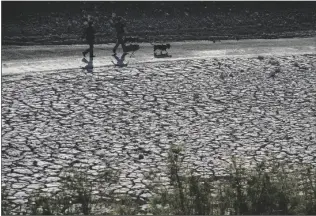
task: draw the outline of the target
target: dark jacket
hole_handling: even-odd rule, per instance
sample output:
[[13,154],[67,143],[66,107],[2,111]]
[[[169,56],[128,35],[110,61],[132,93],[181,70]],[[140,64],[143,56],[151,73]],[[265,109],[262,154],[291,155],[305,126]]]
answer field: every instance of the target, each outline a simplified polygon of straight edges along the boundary
[[92,26],[88,26],[90,27],[87,27],[85,31],[84,36],[88,42],[94,42],[95,38],[95,31],[93,27]]
[[112,27],[114,27],[116,31],[117,35],[118,36],[122,36],[125,32],[126,31],[124,29],[126,25],[125,24],[124,20],[121,18],[122,19],[116,18],[115,17],[112,21]]
[[116,30],[117,34],[124,34],[125,33],[124,28],[125,28],[125,24],[121,22],[118,22],[114,24],[114,26]]

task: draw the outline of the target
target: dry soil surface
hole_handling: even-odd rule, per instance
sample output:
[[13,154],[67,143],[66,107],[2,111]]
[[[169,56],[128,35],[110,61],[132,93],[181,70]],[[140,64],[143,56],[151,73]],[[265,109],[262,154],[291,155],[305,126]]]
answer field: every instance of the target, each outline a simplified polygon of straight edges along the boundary
[[[14,50],[5,46],[2,51],[2,180],[10,189],[10,198],[17,203],[23,203],[28,194],[45,185],[44,192],[58,190],[60,173],[67,168],[86,168],[91,179],[101,171],[107,168],[121,171],[119,184],[110,187],[116,193],[127,193],[134,194],[144,200],[151,196],[149,175],[155,175],[154,179],[167,183],[166,164],[166,157],[171,144],[182,145],[184,152],[184,163],[198,171],[222,176],[226,174],[225,164],[233,154],[244,159],[249,167],[251,161],[259,161],[273,152],[278,159],[292,163],[308,163],[316,166],[316,60],[314,39],[291,41],[244,41],[242,46],[233,42],[222,45],[216,43],[211,50],[205,46],[205,42],[176,44],[170,54],[174,54],[175,59],[163,60],[145,56],[146,52],[150,54],[150,47],[144,49],[144,54],[136,55],[129,68],[115,68],[107,61],[108,57],[96,58],[93,74],[79,68],[81,59],[80,55],[74,56],[64,47],[19,47]],[[65,62],[68,57],[69,65],[61,66],[58,61]],[[54,54],[57,49],[63,50],[58,56]],[[80,54],[81,46],[70,48],[77,49]],[[101,49],[97,49],[97,55],[101,54]],[[110,49],[103,52],[110,53]],[[30,53],[29,57],[24,53]]]

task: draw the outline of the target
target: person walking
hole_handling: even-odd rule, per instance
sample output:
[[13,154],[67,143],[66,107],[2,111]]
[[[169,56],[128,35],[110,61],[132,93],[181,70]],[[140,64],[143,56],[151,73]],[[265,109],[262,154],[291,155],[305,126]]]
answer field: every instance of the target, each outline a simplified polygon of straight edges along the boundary
[[123,49],[123,51],[125,54],[127,50],[126,49],[124,38],[123,38],[126,32],[126,26],[124,21],[122,17],[116,17],[115,13],[112,14],[112,19],[110,21],[111,26],[115,28],[116,32],[116,36],[117,40],[115,47],[113,49],[113,57],[116,53],[116,49],[121,45]]
[[88,25],[89,25],[85,30],[83,37],[84,38],[85,38],[89,46],[90,47],[83,52],[82,53],[84,57],[85,57],[87,53],[90,53],[90,57],[92,58],[96,56],[93,55],[93,51],[95,39],[95,30],[93,26],[92,27],[93,23],[92,21],[89,21]]

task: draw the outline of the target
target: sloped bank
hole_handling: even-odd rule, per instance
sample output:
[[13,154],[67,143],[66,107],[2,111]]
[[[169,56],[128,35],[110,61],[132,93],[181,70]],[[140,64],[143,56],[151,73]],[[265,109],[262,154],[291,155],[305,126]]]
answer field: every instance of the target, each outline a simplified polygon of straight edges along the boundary
[[[183,33],[181,34],[177,32],[168,32],[167,34],[161,33],[150,32],[134,33],[130,33],[126,36],[135,36],[139,38],[138,42],[176,42],[198,40],[208,40],[217,43],[223,40],[232,40],[255,39],[267,39],[290,38],[299,38],[312,37],[316,36],[316,30],[288,31],[273,33],[255,32],[248,34],[235,32],[234,30],[230,30],[225,33],[221,32],[214,33],[214,31],[202,31]],[[62,35],[28,36],[14,36],[10,37],[4,36],[2,42],[3,45],[21,45],[19,46],[28,45],[62,45],[83,44],[87,43],[76,35],[72,34],[64,34]],[[100,44],[115,43],[115,35],[99,33],[96,36],[96,44]]]

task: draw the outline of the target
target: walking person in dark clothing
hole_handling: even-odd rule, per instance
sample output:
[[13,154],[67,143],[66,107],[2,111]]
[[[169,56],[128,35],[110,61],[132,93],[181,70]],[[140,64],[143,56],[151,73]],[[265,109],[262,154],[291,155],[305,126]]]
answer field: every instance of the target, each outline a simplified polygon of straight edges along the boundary
[[111,26],[115,28],[116,32],[117,40],[115,47],[113,49],[113,55],[117,54],[116,53],[116,50],[120,44],[122,46],[124,54],[126,52],[126,48],[124,38],[123,38],[126,32],[125,24],[123,18],[121,17],[116,17],[115,13],[113,13],[112,16],[113,17],[111,21],[110,19]]
[[87,53],[90,53],[90,57],[92,58],[96,56],[93,55],[94,42],[95,38],[95,30],[92,25],[94,23],[91,21],[89,21],[89,25],[86,29],[84,33],[83,38],[86,38],[88,45],[89,43],[89,48],[87,49],[83,52],[82,53],[84,57],[85,57]]

